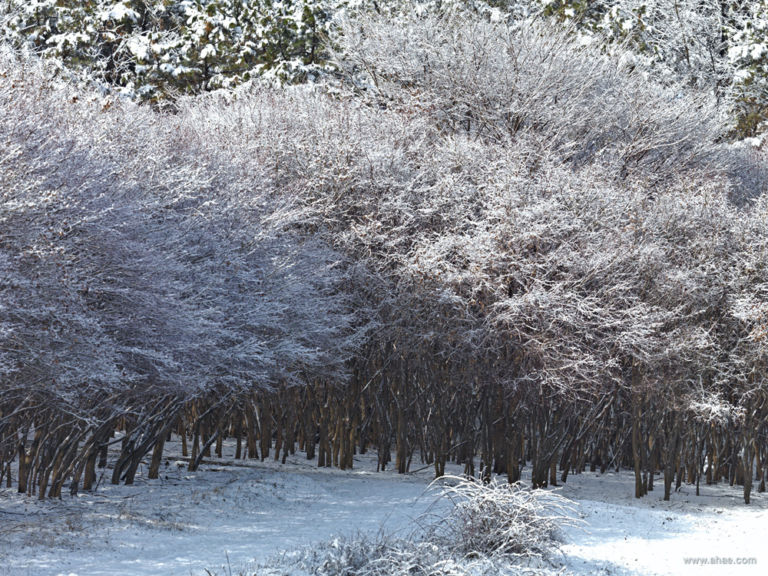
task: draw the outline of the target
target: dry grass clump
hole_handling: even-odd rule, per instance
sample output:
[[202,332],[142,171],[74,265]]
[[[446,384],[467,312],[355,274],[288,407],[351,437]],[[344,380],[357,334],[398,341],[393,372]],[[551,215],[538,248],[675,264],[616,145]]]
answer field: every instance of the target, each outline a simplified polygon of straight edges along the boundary
[[435,481],[431,486],[439,491],[430,513],[419,521],[420,528],[407,538],[385,533],[370,536],[363,534],[333,539],[291,554],[284,554],[273,559],[269,564],[241,571],[241,576],[255,574],[275,576],[284,574],[322,576],[489,576],[501,574],[546,574],[552,572],[552,555],[561,542],[560,528],[573,522],[571,502],[552,492],[528,489],[519,483],[509,484],[493,479],[487,484],[469,478],[449,476]]

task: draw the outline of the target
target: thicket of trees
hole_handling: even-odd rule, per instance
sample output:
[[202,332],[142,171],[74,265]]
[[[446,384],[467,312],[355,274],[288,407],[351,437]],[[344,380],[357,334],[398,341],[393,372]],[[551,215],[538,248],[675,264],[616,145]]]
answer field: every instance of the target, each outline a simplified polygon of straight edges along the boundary
[[[143,458],[149,457],[149,475],[156,476],[168,434],[179,434],[191,469],[235,437],[235,458],[280,458],[301,449],[320,466],[352,467],[354,452],[377,449],[380,463],[406,473],[416,458],[442,475],[449,460],[488,481],[495,472],[517,481],[525,464],[537,488],[565,481],[569,473],[623,466],[635,469],[637,497],[653,489],[654,473],[663,472],[665,499],[675,484],[728,481],[742,486],[748,503],[754,479],[763,491],[768,470],[766,368],[768,213],[764,160],[751,150],[725,144],[727,130],[713,91],[654,82],[626,65],[627,55],[608,53],[542,21],[499,21],[468,11],[378,14],[342,20],[334,61],[342,82],[286,88],[255,87],[179,100],[174,116],[59,85],[42,63],[6,52],[0,61],[0,227],[0,479],[40,497],[93,488],[97,467],[111,466],[111,481],[131,483]],[[122,448],[115,462],[108,461],[107,446],[114,441]]]

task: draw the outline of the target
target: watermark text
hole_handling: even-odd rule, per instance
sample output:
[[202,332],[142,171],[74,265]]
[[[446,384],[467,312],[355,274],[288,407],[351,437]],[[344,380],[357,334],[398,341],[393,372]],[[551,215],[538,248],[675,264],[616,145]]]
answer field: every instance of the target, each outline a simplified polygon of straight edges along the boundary
[[684,564],[689,565],[714,566],[722,566],[757,565],[757,558],[751,557],[734,557],[712,556],[710,557],[687,557],[683,559]]

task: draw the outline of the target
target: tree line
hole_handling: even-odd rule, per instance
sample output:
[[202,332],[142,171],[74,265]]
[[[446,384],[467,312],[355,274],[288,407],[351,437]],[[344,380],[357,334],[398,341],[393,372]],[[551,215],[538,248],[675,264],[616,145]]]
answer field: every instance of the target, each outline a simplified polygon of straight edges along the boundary
[[698,89],[710,91],[719,101],[722,112],[729,117],[729,138],[757,137],[765,131],[766,105],[768,101],[768,5],[767,1],[695,0],[423,0],[189,0],[95,0],[87,2],[64,0],[7,0],[0,4],[0,37],[18,47],[25,47],[52,61],[66,74],[127,98],[171,108],[178,96],[234,87],[250,81],[276,83],[315,82],[338,72],[327,47],[344,46],[342,20],[360,14],[372,13],[396,18],[407,13],[429,14],[462,11],[493,22],[547,21],[567,28],[576,40],[574,47],[589,43],[611,53],[623,53],[624,65],[667,85],[682,82]]

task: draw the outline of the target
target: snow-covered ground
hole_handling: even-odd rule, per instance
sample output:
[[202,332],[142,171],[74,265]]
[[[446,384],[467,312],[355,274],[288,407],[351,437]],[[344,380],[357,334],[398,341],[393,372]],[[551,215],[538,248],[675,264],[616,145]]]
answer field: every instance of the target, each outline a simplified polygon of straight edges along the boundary
[[666,502],[662,501],[663,487],[660,477],[655,490],[641,500],[634,499],[634,476],[630,471],[603,475],[586,473],[570,477],[559,493],[578,503],[578,514],[587,523],[581,528],[569,528],[566,535],[567,541],[562,550],[569,571],[586,574],[638,574],[743,576],[765,574],[768,569],[768,546],[764,543],[768,525],[768,499],[765,494],[753,493],[751,505],[744,505],[742,489],[725,484],[700,487],[700,496],[695,496],[695,486],[685,485]]
[[[96,492],[46,503],[5,489],[0,490],[0,575],[199,575],[211,568],[224,575],[297,549],[339,535],[385,532],[406,536],[423,521],[418,518],[433,504],[436,494],[427,490],[432,475],[429,468],[408,476],[375,472],[375,456],[358,456],[355,471],[319,470],[298,454],[285,465],[272,462],[234,462],[227,460],[202,466],[198,472],[190,474],[179,460],[168,459],[159,480],[149,481],[140,476],[134,486],[110,486],[103,481]],[[702,496],[695,496],[695,488],[686,486],[668,502],[662,502],[660,489],[640,501],[633,499],[633,478],[630,472],[571,475],[559,492],[577,503],[575,514],[584,521],[583,526],[566,528],[564,546],[556,555],[552,573],[601,574],[724,574],[742,576],[765,573],[768,568],[768,546],[761,545],[768,523],[768,497],[756,493],[750,506],[743,505],[740,489],[723,485],[701,488]]]

